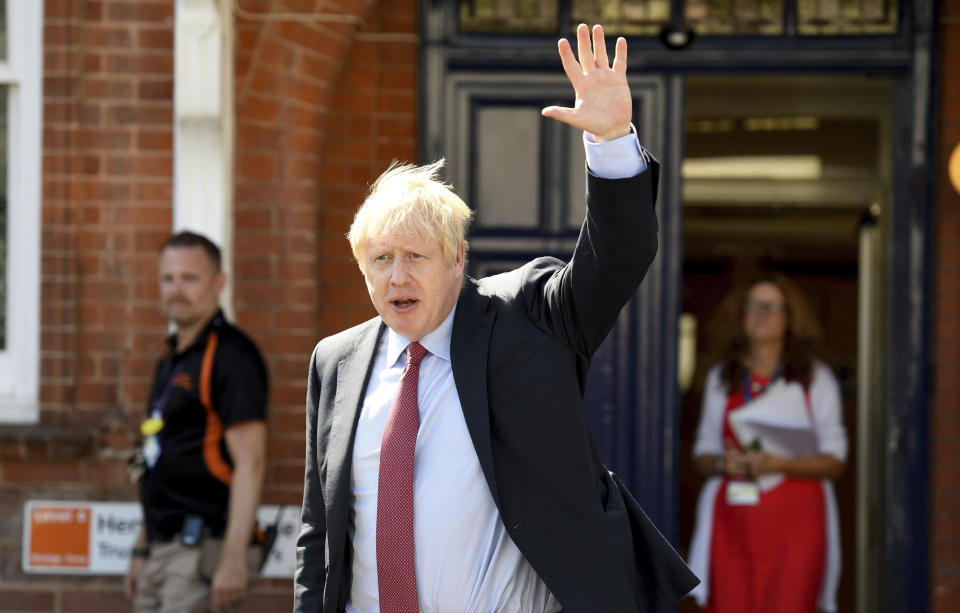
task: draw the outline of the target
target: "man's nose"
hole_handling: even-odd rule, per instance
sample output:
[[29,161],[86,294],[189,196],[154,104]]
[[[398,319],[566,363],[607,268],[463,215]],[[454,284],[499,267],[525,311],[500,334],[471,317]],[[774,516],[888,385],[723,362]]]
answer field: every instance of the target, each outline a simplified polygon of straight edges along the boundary
[[407,267],[405,263],[402,259],[395,259],[392,264],[391,271],[390,281],[392,285],[402,285],[406,283],[409,278]]
[[176,279],[166,281],[165,288],[169,297],[178,297],[182,295],[183,291],[183,285],[181,281]]

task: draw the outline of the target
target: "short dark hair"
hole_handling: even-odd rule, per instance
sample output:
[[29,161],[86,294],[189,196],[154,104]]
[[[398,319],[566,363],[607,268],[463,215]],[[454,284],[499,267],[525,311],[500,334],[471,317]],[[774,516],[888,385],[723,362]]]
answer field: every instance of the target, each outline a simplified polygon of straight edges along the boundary
[[160,247],[159,252],[161,253],[168,248],[191,247],[201,247],[213,264],[216,271],[220,273],[221,267],[221,252],[218,246],[205,236],[189,231],[181,231],[168,238]]

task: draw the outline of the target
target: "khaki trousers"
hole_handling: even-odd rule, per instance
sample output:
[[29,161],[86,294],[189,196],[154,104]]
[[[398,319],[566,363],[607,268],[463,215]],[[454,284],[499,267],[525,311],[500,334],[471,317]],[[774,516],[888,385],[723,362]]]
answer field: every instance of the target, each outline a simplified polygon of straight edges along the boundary
[[212,611],[211,598],[211,587],[201,579],[199,571],[200,547],[186,547],[175,540],[170,542],[152,545],[142,576],[138,582],[133,608],[134,613],[208,613]]
[[[208,613],[212,611],[211,590],[210,582],[218,562],[223,539],[206,537],[199,547],[188,547],[181,544],[178,537],[170,542],[153,545],[145,565],[143,574],[137,586],[137,593],[134,599],[134,613]],[[247,550],[247,571],[250,586],[258,577],[264,550],[258,545],[250,545]]]

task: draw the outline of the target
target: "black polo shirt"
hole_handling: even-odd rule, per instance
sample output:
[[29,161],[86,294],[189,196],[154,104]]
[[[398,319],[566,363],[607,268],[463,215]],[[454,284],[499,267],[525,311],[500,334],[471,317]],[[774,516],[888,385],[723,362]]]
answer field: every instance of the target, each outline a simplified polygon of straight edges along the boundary
[[265,420],[268,389],[268,378],[263,358],[253,342],[225,320],[219,311],[190,347],[180,353],[176,352],[176,335],[168,339],[169,351],[157,364],[147,413],[149,417],[155,403],[166,394],[162,409],[163,426],[157,435],[161,451],[155,467],[146,469],[141,482],[140,491],[148,540],[168,540],[180,531],[186,514],[197,514],[203,517],[206,525],[214,535],[221,536],[225,528],[233,463],[225,442],[224,431],[233,425],[250,420]]

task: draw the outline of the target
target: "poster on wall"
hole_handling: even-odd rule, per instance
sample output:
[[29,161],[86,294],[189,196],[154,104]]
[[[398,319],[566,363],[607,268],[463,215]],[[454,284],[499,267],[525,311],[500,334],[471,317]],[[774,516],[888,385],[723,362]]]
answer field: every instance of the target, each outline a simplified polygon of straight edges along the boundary
[[[131,502],[103,502],[30,500],[24,504],[24,513],[22,569],[28,573],[61,574],[119,575],[126,574],[129,563],[129,556],[142,522],[141,505]],[[292,578],[295,570],[295,542],[299,527],[299,508],[291,506],[262,505],[257,512],[257,522],[261,529],[277,523],[277,536],[261,572],[263,578]]]

